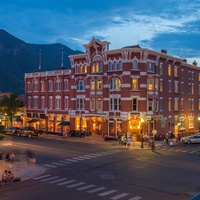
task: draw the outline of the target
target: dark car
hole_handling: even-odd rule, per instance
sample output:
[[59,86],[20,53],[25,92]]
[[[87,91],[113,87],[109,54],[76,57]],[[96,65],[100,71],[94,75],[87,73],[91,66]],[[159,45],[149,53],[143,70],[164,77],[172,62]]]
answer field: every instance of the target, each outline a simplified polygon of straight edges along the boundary
[[11,126],[3,130],[3,132],[4,134],[17,135],[19,130],[19,127],[17,127]]
[[39,138],[38,137],[39,132],[33,127],[21,127],[19,130],[17,135],[20,136],[25,136],[30,138],[35,137]]

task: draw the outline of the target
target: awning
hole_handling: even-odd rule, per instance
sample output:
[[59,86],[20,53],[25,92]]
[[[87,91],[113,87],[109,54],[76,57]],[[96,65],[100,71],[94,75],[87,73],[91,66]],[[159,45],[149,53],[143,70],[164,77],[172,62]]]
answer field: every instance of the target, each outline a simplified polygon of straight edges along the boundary
[[32,119],[28,121],[26,122],[28,123],[34,123],[40,121],[37,119]]
[[70,122],[68,121],[63,121],[59,123],[58,126],[69,126],[70,124]]

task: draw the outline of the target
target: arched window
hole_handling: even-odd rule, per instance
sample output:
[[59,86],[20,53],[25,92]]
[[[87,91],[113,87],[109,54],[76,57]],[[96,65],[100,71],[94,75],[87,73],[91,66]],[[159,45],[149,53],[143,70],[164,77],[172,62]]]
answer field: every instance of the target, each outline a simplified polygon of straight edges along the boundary
[[115,70],[119,69],[117,67],[117,61],[114,61],[113,66],[114,64],[114,70]]
[[77,83],[76,87],[78,91],[83,91],[84,89],[84,81],[83,80],[79,80]]
[[60,91],[61,89],[61,80],[60,79],[56,79],[56,91]]
[[111,71],[112,69],[112,64],[111,60],[108,64],[108,71]]
[[134,60],[132,64],[132,69],[138,69],[138,61],[136,60]]
[[50,80],[49,83],[49,91],[53,91],[53,81]]
[[118,70],[122,70],[122,62],[121,59],[118,63]]
[[111,78],[110,85],[110,90],[119,90],[121,86],[121,80],[118,78],[113,78],[112,80]]
[[43,81],[41,81],[41,91],[45,91],[45,82]]

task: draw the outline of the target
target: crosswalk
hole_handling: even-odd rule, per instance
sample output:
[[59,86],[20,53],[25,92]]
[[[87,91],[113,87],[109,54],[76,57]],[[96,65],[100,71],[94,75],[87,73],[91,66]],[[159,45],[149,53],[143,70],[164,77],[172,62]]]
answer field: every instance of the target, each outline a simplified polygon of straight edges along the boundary
[[79,162],[88,160],[93,159],[100,157],[109,155],[114,154],[121,152],[120,150],[109,150],[111,151],[106,151],[98,153],[93,153],[80,156],[70,158],[66,158],[66,159],[55,162],[56,161],[46,164],[43,165],[43,166],[51,168],[63,167],[70,164],[77,163]]
[[173,151],[183,153],[196,154],[200,154],[200,149],[194,149],[196,150],[192,149],[184,149],[173,147],[159,146],[155,148],[157,149],[155,150],[168,151]]
[[82,181],[78,181],[73,179],[63,178],[62,178],[58,176],[53,176],[50,174],[47,174],[33,178],[34,182],[35,181],[45,182],[51,184],[55,184],[58,186],[62,186],[67,188],[71,188],[78,191],[85,192],[89,194],[94,194],[101,197],[106,197],[111,200],[121,200],[119,199],[128,200],[140,200],[143,198],[140,196],[136,196],[138,195],[133,196],[129,193],[125,192],[121,192],[113,188],[111,189],[109,189],[103,186],[97,186],[93,184],[88,184]]

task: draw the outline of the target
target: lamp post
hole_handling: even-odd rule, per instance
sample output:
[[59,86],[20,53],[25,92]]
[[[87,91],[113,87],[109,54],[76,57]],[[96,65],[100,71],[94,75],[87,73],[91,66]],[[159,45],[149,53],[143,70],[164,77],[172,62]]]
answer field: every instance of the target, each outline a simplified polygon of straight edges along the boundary
[[143,133],[144,129],[143,125],[144,127],[144,119],[142,117],[141,121],[142,125],[141,123],[142,127],[141,132],[141,147],[139,148],[144,148],[144,144],[143,146],[144,140],[144,134]]

